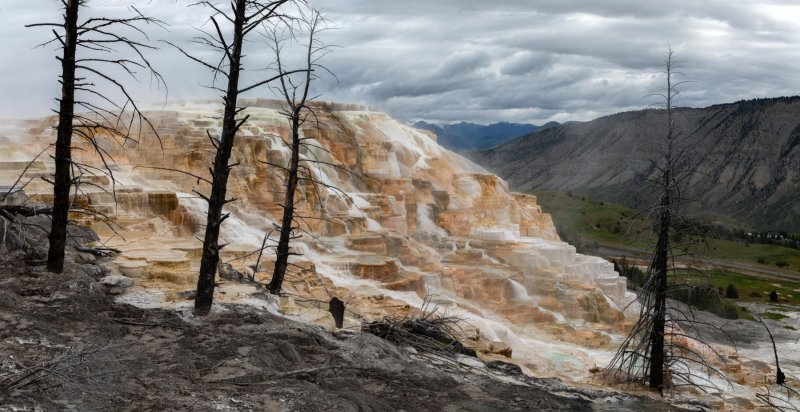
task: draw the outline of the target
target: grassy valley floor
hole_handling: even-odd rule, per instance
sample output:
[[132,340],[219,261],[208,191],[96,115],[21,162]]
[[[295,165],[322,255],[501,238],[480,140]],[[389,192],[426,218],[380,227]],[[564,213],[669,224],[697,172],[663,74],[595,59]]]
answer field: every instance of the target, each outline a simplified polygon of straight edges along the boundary
[[[694,256],[678,259],[679,264],[700,268],[696,281],[726,291],[731,284],[738,292],[738,299],[725,298],[728,304],[736,304],[741,318],[752,319],[749,308],[761,308],[760,315],[775,320],[789,318],[785,313],[800,310],[800,250],[778,245],[757,243],[757,239],[725,239],[706,236],[701,239],[686,239],[687,246],[677,252]],[[578,248],[579,252],[611,258],[625,257],[628,263],[645,267],[649,255],[647,251],[652,218],[631,208],[597,200],[581,194],[545,191],[534,193],[544,211],[551,214],[560,236]],[[744,226],[728,218],[704,216],[703,220],[710,222],[715,232],[744,232]],[[778,298],[777,302],[770,299],[770,294],[774,291]],[[785,328],[795,328],[792,324],[786,323]]]

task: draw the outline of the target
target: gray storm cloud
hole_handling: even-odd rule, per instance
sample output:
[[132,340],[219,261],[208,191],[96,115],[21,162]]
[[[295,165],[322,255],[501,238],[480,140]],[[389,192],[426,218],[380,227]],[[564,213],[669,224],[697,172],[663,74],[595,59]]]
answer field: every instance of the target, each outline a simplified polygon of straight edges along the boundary
[[[338,47],[323,60],[337,78],[326,78],[315,84],[323,99],[369,104],[403,120],[498,122],[505,121],[542,123],[551,120],[587,120],[600,115],[644,107],[653,102],[644,97],[660,88],[658,70],[668,43],[682,61],[687,83],[679,105],[702,106],[748,98],[799,94],[800,85],[800,7],[795,0],[766,0],[745,2],[678,0],[647,1],[603,0],[512,0],[489,2],[482,0],[341,0],[331,1],[309,0],[312,5],[323,9],[333,30],[325,32],[323,40]],[[53,48],[33,48],[47,38],[47,31],[22,28],[25,24],[59,18],[57,0],[2,0],[0,7],[0,118],[46,115],[55,105],[58,68]],[[210,75],[166,46],[151,55],[169,85],[169,99],[215,98],[215,93],[204,87]],[[165,39],[191,48],[189,41],[206,22],[201,9],[186,7],[188,1],[144,1],[133,2],[144,12],[169,22],[170,30],[152,32],[153,39]],[[270,54],[265,44],[248,44],[255,69],[267,65]],[[152,90],[145,78],[138,94],[140,99],[155,102],[165,98],[162,90]],[[127,2],[116,0],[90,0],[90,5],[115,14]],[[270,96],[265,88],[255,94]]]

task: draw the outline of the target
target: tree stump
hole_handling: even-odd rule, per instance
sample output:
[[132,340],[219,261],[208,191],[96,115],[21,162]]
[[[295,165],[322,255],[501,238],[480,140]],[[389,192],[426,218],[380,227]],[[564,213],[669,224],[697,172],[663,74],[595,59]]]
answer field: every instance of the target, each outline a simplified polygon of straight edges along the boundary
[[330,300],[329,305],[329,310],[333,317],[337,328],[342,328],[343,324],[345,308],[345,303],[335,297]]

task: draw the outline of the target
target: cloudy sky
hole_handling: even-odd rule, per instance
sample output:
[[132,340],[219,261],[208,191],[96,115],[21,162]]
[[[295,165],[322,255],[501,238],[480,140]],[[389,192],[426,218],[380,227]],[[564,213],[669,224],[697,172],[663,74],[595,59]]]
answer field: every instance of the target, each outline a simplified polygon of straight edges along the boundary
[[[339,46],[324,61],[339,80],[327,79],[316,84],[323,99],[367,104],[405,121],[425,120],[437,122],[471,121],[481,123],[501,121],[542,123],[547,121],[586,120],[607,114],[644,107],[654,102],[648,95],[659,91],[662,79],[657,75],[668,43],[675,49],[687,81],[678,105],[699,107],[749,98],[800,94],[800,2],[791,0],[404,0],[309,0],[313,6],[323,9],[332,29],[324,33],[323,41]],[[25,24],[59,18],[58,0],[1,0],[0,5],[0,118],[42,115],[55,106],[58,68],[53,48],[33,48],[48,37],[47,30],[23,28]],[[215,98],[215,93],[199,85],[208,83],[209,74],[167,47],[150,55],[169,85],[169,99]],[[144,12],[158,17],[170,24],[169,31],[154,31],[152,39],[165,39],[184,45],[205,23],[202,9],[185,7],[191,0],[142,0],[133,2]],[[256,41],[245,51],[254,61],[250,68],[260,68],[269,51]],[[165,97],[144,78],[137,88],[141,100],[156,101]],[[90,7],[115,14],[124,0],[90,0]],[[269,96],[269,91],[261,90],[254,95]]]

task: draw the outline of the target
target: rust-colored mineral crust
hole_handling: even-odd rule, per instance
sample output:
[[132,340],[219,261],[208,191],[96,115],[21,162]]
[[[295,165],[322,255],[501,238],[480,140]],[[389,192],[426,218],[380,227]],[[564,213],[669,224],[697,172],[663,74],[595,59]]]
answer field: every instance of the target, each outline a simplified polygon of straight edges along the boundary
[[[314,179],[337,189],[306,183],[298,189],[297,224],[306,232],[293,249],[303,255],[295,257],[284,289],[292,296],[276,304],[287,314],[332,327],[327,305],[333,296],[346,303],[345,327],[389,316],[404,316],[418,312],[424,302],[465,318],[464,328],[481,357],[511,357],[522,364],[550,365],[550,371],[566,370],[560,357],[531,349],[537,341],[565,348],[572,363],[587,362],[579,348],[610,348],[608,333],[619,333],[628,322],[620,308],[626,304],[625,282],[605,260],[575,254],[575,248],[558,240],[550,215],[543,213],[534,196],[510,192],[506,182],[437,144],[435,137],[360,106],[320,103],[332,112],[319,111],[319,123],[308,122],[303,132],[311,145],[300,154],[303,159],[323,162],[306,164]],[[107,245],[123,250],[113,263],[117,273],[134,278],[138,286],[119,299],[134,303],[146,301],[148,305],[185,305],[184,295],[195,283],[202,246],[196,237],[203,232],[205,202],[192,192],[208,193],[207,174],[215,153],[207,135],[219,132],[219,106],[211,102],[176,103],[148,114],[160,136],[145,132],[123,146],[101,137],[98,142],[112,159],[113,176],[90,170],[83,176],[73,215],[79,223],[93,227]],[[268,248],[257,268],[255,251],[280,219],[284,172],[271,164],[286,164],[290,154],[280,138],[288,134],[288,122],[279,115],[277,102],[260,99],[248,101],[250,119],[236,140],[231,162],[235,164],[228,183],[229,197],[237,199],[225,209],[232,215],[223,226],[223,261],[257,282],[268,282],[274,257]],[[36,121],[5,124],[12,139],[0,142],[0,186],[12,184],[31,158],[54,139],[50,127],[56,119],[51,117]],[[25,174],[25,196],[10,197],[9,201],[52,202],[52,188],[42,179],[53,172],[52,160],[43,155]],[[215,302],[253,303],[260,299],[255,286],[223,279]],[[75,156],[83,163],[100,168],[103,164],[89,143],[76,139]],[[111,218],[120,237],[98,219],[99,214]]]

